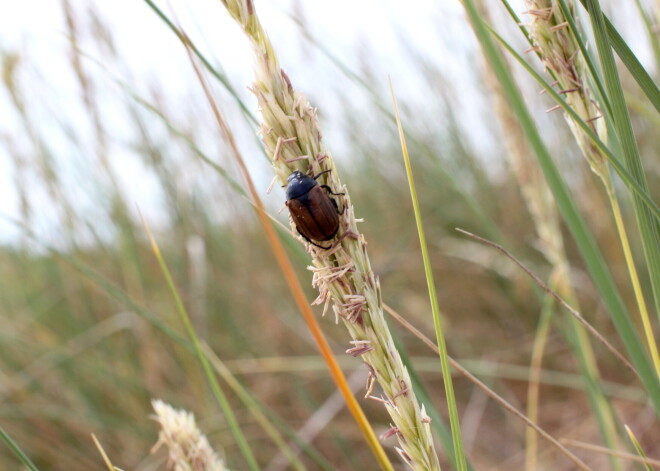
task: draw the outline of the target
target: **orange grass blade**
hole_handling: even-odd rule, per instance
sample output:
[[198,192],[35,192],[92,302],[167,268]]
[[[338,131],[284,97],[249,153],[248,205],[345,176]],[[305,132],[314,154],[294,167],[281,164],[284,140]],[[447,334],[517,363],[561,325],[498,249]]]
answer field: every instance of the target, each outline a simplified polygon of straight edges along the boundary
[[305,297],[301,284],[295,273],[292,265],[269,219],[240,152],[234,140],[233,135],[224,120],[211,94],[205,79],[193,58],[188,46],[187,38],[181,37],[188,53],[193,66],[219,126],[232,151],[234,157],[248,187],[248,191],[257,210],[257,215],[298,307],[327,365],[332,377],[343,396],[350,411],[382,469],[389,471],[395,471],[363,411],[353,394],[344,375],[339,366],[337,361],[314,316],[310,306]]

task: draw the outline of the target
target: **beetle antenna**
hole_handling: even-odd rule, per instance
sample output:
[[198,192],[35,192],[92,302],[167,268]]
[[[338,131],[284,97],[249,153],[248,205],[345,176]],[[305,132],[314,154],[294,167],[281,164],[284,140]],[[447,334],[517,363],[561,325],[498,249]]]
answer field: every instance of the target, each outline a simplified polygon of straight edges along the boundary
[[319,178],[322,175],[326,173],[328,173],[332,171],[332,169],[328,169],[321,172],[312,178],[315,180]]

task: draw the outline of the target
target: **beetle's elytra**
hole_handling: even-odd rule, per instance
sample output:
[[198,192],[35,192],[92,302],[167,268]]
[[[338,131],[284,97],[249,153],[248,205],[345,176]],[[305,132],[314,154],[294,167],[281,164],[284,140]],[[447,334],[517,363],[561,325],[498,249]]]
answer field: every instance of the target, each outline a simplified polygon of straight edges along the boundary
[[321,246],[313,241],[327,241],[333,239],[339,230],[339,210],[336,202],[329,194],[337,195],[341,193],[335,193],[326,185],[319,185],[316,179],[329,169],[313,177],[308,176],[299,171],[294,171],[289,175],[286,193],[287,200],[286,204],[299,233],[311,244],[324,249],[331,248]]

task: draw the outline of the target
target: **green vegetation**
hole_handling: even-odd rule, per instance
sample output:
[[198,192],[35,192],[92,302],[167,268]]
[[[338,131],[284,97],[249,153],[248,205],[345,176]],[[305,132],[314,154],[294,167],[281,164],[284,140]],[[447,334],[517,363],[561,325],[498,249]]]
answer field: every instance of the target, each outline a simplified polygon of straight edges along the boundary
[[[146,0],[157,26],[168,30],[213,88],[221,118],[216,121],[191,64],[190,100],[184,104],[168,94],[166,77],[156,86],[132,82],[114,53],[112,27],[92,11],[80,12],[63,3],[69,62],[65,66],[79,94],[68,98],[75,114],[54,111],[56,87],[30,71],[34,58],[1,48],[3,88],[14,124],[0,127],[0,155],[7,156],[19,217],[3,217],[2,225],[19,235],[0,248],[0,469],[102,470],[104,459],[91,437],[93,432],[107,456],[106,465],[135,470],[163,469],[181,429],[193,436],[177,453],[202,444],[212,469],[333,470],[392,469],[441,469],[652,469],[660,455],[660,357],[656,343],[660,330],[660,169],[659,64],[641,63],[629,38],[632,33],[607,14],[614,1],[526,0],[526,14],[507,4],[464,0],[465,23],[451,25],[473,33],[475,60],[457,62],[482,88],[471,100],[486,115],[479,131],[463,114],[465,84],[452,81],[452,67],[440,53],[410,49],[407,75],[392,75],[410,160],[405,167],[387,80],[365,62],[359,71],[332,54],[331,38],[317,36],[301,16],[291,19],[290,30],[304,46],[331,65],[342,83],[324,91],[302,86],[285,64],[289,77],[279,74],[280,44],[263,34],[255,14],[264,15],[250,0],[218,2],[218,14],[238,20],[257,53],[256,91],[261,113],[245,95],[220,47],[212,55],[179,27],[176,16]],[[280,186],[292,168],[315,168],[323,162],[334,170],[325,177],[332,188],[346,188],[349,210],[340,216],[350,230],[337,253],[303,247],[278,210],[284,204]],[[302,285],[330,347],[348,380],[329,370],[318,353],[322,341],[310,334],[291,293],[298,279]],[[235,154],[241,154],[296,273],[281,274],[283,255],[267,236],[244,173],[235,170]],[[657,12],[647,12],[642,1],[621,7],[645,29],[639,36],[658,60]],[[506,248],[553,291],[548,293],[494,247],[457,231],[459,227]],[[426,94],[424,109],[414,109],[396,81],[414,77]],[[323,114],[324,103],[339,117],[327,134],[300,92]],[[350,384],[365,415],[345,407],[339,391]],[[577,312],[626,359],[624,363],[575,317]],[[415,175],[415,220],[406,171]],[[425,345],[396,313],[432,339]],[[423,225],[425,244],[423,262],[417,229]],[[381,455],[370,428],[378,435],[388,457]],[[574,309],[571,314],[552,295],[556,294]],[[253,137],[260,125],[265,147]],[[332,305],[354,295],[342,310]],[[294,133],[297,145],[282,142]],[[486,151],[479,139],[494,143]],[[452,364],[452,379],[442,382]]]

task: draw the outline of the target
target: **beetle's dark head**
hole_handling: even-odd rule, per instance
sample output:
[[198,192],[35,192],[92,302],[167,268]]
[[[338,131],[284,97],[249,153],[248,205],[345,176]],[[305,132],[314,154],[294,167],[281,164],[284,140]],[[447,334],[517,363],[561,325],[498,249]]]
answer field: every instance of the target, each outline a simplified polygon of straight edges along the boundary
[[314,179],[296,170],[289,175],[286,193],[287,200],[299,198],[311,190],[318,183]]

